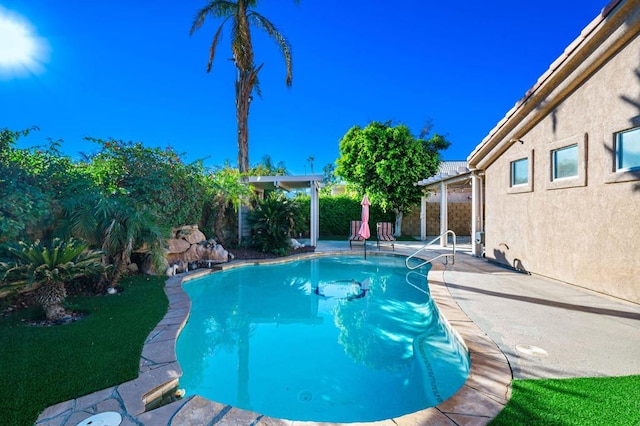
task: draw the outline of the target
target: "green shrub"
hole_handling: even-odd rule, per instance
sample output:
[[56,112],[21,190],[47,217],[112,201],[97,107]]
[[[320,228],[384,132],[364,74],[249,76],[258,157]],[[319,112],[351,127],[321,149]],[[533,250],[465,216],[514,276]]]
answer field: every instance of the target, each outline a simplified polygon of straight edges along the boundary
[[[341,195],[339,196],[320,196],[319,201],[319,228],[320,236],[348,236],[350,221],[361,219],[362,208],[360,198],[354,198],[348,195]],[[299,233],[308,234],[309,228],[310,200],[310,196],[300,196],[295,199],[300,208],[300,214],[305,218],[296,223],[295,231],[297,236]],[[384,212],[379,205],[372,205],[370,208],[370,226],[373,231],[376,222],[395,222],[395,214],[392,212]]]
[[56,238],[48,246],[38,241],[31,244],[19,242],[20,248],[10,248],[9,250],[15,257],[17,261],[10,263],[0,262],[0,290],[7,288],[14,288],[19,289],[32,286],[36,289],[36,300],[43,308],[48,320],[59,320],[67,314],[63,305],[66,295],[65,282],[69,282],[81,277],[90,276],[96,277],[105,270],[101,262],[102,253],[94,250],[88,250],[88,243],[74,239],[62,240]]
[[294,200],[288,199],[281,194],[273,193],[263,200],[259,201],[255,209],[249,214],[248,218],[249,224],[252,230],[253,242],[261,251],[273,253],[279,255],[285,255],[289,249],[289,242],[299,210],[298,205]]

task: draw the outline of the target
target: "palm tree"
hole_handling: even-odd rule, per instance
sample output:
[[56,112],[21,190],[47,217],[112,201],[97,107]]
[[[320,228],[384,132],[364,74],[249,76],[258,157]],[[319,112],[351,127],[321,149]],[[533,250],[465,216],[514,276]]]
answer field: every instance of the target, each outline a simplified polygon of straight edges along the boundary
[[20,248],[8,248],[17,260],[13,262],[6,263],[0,262],[0,288],[23,288],[31,286],[36,288],[36,300],[44,309],[47,320],[54,321],[61,319],[67,314],[63,304],[67,294],[64,283],[85,276],[97,276],[104,271],[101,259],[102,253],[94,250],[88,250],[88,244],[74,239],[62,240],[56,238],[48,247],[39,241],[29,245],[23,242],[19,242]]
[[209,59],[206,70],[210,73],[216,50],[224,25],[229,21],[232,27],[232,39],[231,44],[233,59],[238,71],[235,87],[236,95],[236,110],[238,141],[238,165],[241,173],[247,173],[249,169],[248,148],[248,119],[250,102],[254,88],[259,96],[258,74],[263,64],[257,66],[254,62],[254,55],[251,36],[251,26],[264,30],[267,34],[277,42],[283,55],[287,69],[286,86],[292,86],[292,61],[290,45],[284,37],[269,20],[250,8],[257,4],[257,0],[239,0],[235,1],[217,0],[210,0],[208,4],[197,12],[190,31],[190,35],[201,28],[207,16],[223,19],[215,34],[210,47]]
[[113,264],[113,271],[108,280],[108,286],[116,287],[131,261],[131,255],[134,249],[144,247],[157,267],[163,264],[165,242],[169,235],[168,231],[157,225],[158,221],[154,214],[146,206],[138,204],[129,198],[120,196],[108,196],[89,194],[75,199],[68,200],[64,207],[69,221],[68,226],[72,235],[82,238],[96,246],[100,246],[103,251],[103,264]]

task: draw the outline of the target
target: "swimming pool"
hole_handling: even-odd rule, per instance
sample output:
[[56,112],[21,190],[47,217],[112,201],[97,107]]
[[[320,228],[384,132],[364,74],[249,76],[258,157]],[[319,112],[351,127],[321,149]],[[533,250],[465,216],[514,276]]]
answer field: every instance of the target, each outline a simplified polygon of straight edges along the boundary
[[184,289],[192,300],[191,316],[178,339],[176,350],[183,374],[179,384],[191,395],[196,394],[215,401],[278,418],[332,422],[361,422],[388,419],[434,406],[453,395],[466,380],[470,361],[465,348],[448,330],[429,295],[425,268],[420,273],[408,272],[404,265],[404,258],[392,256],[341,257],[319,257],[273,265],[246,266],[217,273],[185,283]]

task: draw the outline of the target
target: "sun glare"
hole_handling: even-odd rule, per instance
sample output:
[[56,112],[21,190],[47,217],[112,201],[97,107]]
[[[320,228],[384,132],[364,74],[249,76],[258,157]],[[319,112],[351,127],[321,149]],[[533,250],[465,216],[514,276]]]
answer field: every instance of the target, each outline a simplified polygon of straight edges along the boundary
[[0,6],[0,77],[7,78],[44,73],[44,64],[47,58],[47,45],[46,41],[37,35],[28,21],[16,14]]

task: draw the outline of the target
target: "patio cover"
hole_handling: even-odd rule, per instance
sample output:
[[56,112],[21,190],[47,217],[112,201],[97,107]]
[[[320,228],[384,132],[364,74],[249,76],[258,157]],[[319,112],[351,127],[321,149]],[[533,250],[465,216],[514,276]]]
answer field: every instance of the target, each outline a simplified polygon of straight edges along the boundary
[[[482,184],[478,182],[478,177],[469,169],[467,161],[452,161],[441,163],[438,173],[434,176],[422,180],[415,183],[414,185],[423,186],[427,189],[440,189],[440,233],[443,234],[448,230],[448,186],[471,186],[473,199],[472,202],[472,236],[482,231],[482,200],[479,193]],[[421,239],[426,240],[426,198],[423,195],[421,205]],[[443,248],[447,246],[447,239],[445,237],[440,239],[440,244]],[[482,249],[474,247],[474,252]]]
[[[310,246],[316,246],[319,233],[319,190],[322,186],[323,175],[296,175],[294,176],[251,176],[245,181],[250,185],[257,190],[261,192],[267,190],[282,189],[288,191],[298,189],[309,188],[311,200],[310,205]],[[239,209],[239,215],[238,219],[239,227],[239,238],[242,238],[242,209]]]

